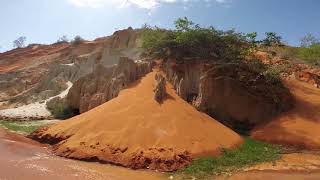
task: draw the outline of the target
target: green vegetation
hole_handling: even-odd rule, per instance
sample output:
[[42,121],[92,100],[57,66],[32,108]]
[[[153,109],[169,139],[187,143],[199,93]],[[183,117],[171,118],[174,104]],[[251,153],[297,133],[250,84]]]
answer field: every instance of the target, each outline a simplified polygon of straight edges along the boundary
[[173,30],[167,30],[156,27],[153,28],[146,26],[143,31],[143,37],[142,48],[145,50],[143,54],[144,57],[153,58],[158,58],[166,60],[169,59],[181,60],[192,59],[215,60],[222,60],[226,62],[236,61],[243,59],[248,52],[250,45],[245,35],[238,33],[233,30],[225,31],[217,30],[212,27],[206,28],[196,25],[185,17],[186,18],[181,18],[175,21],[176,28]]
[[309,63],[314,64],[319,64],[320,60],[320,44],[313,44],[307,47],[303,47],[299,48],[298,55],[299,58]]
[[0,120],[0,126],[12,131],[22,134],[26,135],[31,133],[38,129],[39,128],[49,124],[53,122],[54,121],[6,121]]
[[[275,33],[271,32],[266,33],[266,38],[262,41],[257,41],[257,33],[255,32],[246,34],[238,33],[234,30],[225,31],[217,30],[212,27],[207,28],[197,25],[185,17],[175,21],[175,30],[167,30],[156,27],[152,28],[146,24],[142,30],[142,47],[144,50],[143,56],[145,57],[157,59],[183,61],[192,59],[209,60],[212,62],[227,63],[236,63],[244,65],[253,66],[249,61],[243,61],[246,59],[257,49],[259,43],[265,46],[275,46],[280,47],[282,38]],[[280,75],[283,72],[277,67],[259,64],[264,67],[257,68],[253,68],[257,73],[265,77],[266,80],[277,87],[283,87]]]
[[252,49],[256,49],[257,45],[257,41],[258,42],[256,39],[258,34],[256,33],[258,32],[251,32],[253,33],[248,33],[246,36],[250,44]]
[[303,47],[309,47],[315,44],[319,44],[320,42],[320,40],[310,33],[308,33],[308,34],[300,39],[300,46]]
[[282,38],[283,37],[279,36],[274,32],[267,32],[265,33],[266,37],[263,41],[262,40],[263,45],[268,46],[278,46],[282,44],[281,42]]
[[290,65],[273,65],[263,64],[260,60],[256,59],[252,59],[247,62],[248,67],[249,65],[250,70],[255,72],[259,73],[264,76],[267,82],[276,86],[277,87],[285,88],[282,83],[281,76],[282,73],[288,73],[288,66]]
[[297,53],[299,58],[309,63],[314,64],[319,64],[320,60],[320,40],[311,34],[309,32],[307,35],[300,39],[301,45],[302,46],[298,49],[298,53]]
[[285,88],[285,87],[282,82],[281,77],[281,72],[282,74],[285,70],[285,67],[280,65],[269,65],[267,69],[262,73],[266,79],[268,83],[275,85],[276,87]]
[[212,157],[195,159],[190,166],[178,172],[178,173],[185,177],[189,177],[192,176],[202,178],[218,175],[225,172],[235,171],[235,170],[253,165],[264,162],[272,162],[279,159],[281,156],[282,149],[278,146],[272,145],[262,142],[254,140],[249,138],[245,138],[245,143],[239,148],[235,150],[229,151],[225,149],[223,155],[218,157]]
[[299,63],[306,63],[310,65],[319,65],[320,63],[320,40],[312,35],[313,34],[307,34],[306,36],[300,39],[301,45],[300,47],[282,46],[278,46],[262,47],[259,49],[274,53],[283,59],[293,61]]
[[54,117],[54,118],[64,120],[70,118],[79,114],[78,110],[72,108],[66,105],[66,103],[60,98],[58,97],[51,100],[52,101],[47,102],[47,109],[51,112]]

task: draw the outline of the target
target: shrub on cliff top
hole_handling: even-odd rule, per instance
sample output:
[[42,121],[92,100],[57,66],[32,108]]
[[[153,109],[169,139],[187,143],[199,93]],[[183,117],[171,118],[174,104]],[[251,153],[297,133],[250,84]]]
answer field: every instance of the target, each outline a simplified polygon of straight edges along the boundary
[[186,18],[180,18],[174,22],[176,27],[174,30],[167,30],[156,27],[152,28],[150,27],[146,27],[143,32],[143,40],[142,47],[144,50],[143,56],[151,58],[170,59],[170,58],[178,60],[191,59],[223,60],[227,62],[243,59],[247,52],[250,45],[245,35],[238,33],[233,30],[225,31],[217,30],[212,27],[207,28],[196,25],[191,21]]
[[82,37],[78,35],[78,36],[75,37],[71,42],[72,45],[76,46],[80,44],[84,41],[85,41]]

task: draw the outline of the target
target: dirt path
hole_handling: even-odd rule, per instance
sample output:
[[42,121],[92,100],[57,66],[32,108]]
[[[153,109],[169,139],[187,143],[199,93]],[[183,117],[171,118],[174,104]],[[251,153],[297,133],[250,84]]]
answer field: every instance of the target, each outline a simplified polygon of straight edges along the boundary
[[33,180],[37,179],[56,180],[77,180],[79,179],[90,180],[158,180],[165,179],[162,174],[149,171],[136,171],[124,168],[108,165],[104,165],[96,163],[89,163],[72,160],[69,160],[52,155],[47,147],[24,137],[20,135],[14,134],[0,128],[0,180]]
[[319,180],[320,178],[320,171],[310,172],[304,172],[288,171],[284,171],[280,172],[276,171],[252,171],[250,172],[244,172],[234,175],[230,177],[221,177],[216,179],[219,180],[224,180],[222,179],[231,180]]
[[278,180],[320,180],[320,155],[316,152],[305,152],[286,154],[284,154],[281,159],[274,162],[268,163],[264,163],[248,168],[242,170],[232,175],[226,175],[216,178],[218,180]]

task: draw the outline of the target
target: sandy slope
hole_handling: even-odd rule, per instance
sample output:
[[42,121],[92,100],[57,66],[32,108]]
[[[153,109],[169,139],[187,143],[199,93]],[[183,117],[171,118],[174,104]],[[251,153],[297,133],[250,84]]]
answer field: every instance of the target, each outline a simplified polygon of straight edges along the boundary
[[269,124],[256,128],[252,133],[252,137],[260,140],[287,145],[290,145],[302,148],[315,149],[320,149],[320,89],[316,88],[312,85],[301,82],[294,80],[287,81],[287,85],[295,97],[297,102],[296,107],[289,112],[278,117],[273,120]]
[[30,118],[49,117],[51,116],[51,114],[47,108],[46,105],[46,103],[54,98],[58,97],[62,98],[66,97],[66,96],[68,93],[73,84],[70,81],[66,83],[68,87],[68,88],[60,93],[60,94],[49,98],[43,102],[38,102],[22,106],[16,108],[0,110],[0,116],[8,118],[17,119],[25,118],[26,119]]
[[218,155],[222,148],[233,148],[242,143],[241,137],[234,132],[205,114],[198,111],[179,97],[173,90],[171,85],[167,84],[168,97],[162,104],[158,104],[154,99],[155,72],[151,72],[139,82],[138,82],[127,89],[123,90],[118,97],[98,107],[78,116],[66,121],[61,122],[48,128],[40,130],[32,135],[33,138],[44,142],[55,143],[61,141],[56,147],[55,152],[59,155],[71,158],[91,160],[98,160],[113,163],[132,168],[147,168],[165,171],[175,170],[189,164],[192,158],[201,156]]

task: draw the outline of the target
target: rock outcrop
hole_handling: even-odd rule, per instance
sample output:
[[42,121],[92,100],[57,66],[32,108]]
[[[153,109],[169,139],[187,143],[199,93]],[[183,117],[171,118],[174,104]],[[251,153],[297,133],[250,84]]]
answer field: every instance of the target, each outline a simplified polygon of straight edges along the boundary
[[137,80],[152,70],[152,63],[148,62],[135,63],[135,62],[127,58],[120,58],[119,64],[111,67],[105,67],[101,65],[96,66],[92,73],[85,76],[76,81],[70,91],[67,97],[67,102],[69,106],[75,109],[79,109],[79,112],[82,113],[87,111],[102,104],[111,99],[117,97],[120,91],[128,86],[128,84],[133,82]]
[[201,111],[205,112],[226,125],[240,132],[247,132],[254,127],[266,121],[282,112],[287,111],[293,107],[294,101],[290,93],[286,88],[278,87],[269,83],[258,73],[251,71],[247,66],[239,64],[218,64],[207,63],[203,61],[191,61],[179,64],[179,63],[168,62],[166,66],[167,77],[173,84],[175,89],[180,96]]
[[157,73],[159,74],[156,74],[155,78],[156,82],[156,85],[154,91],[155,94],[154,97],[157,102],[162,103],[165,98],[166,94],[166,81],[165,76],[164,78],[161,74]]
[[296,79],[301,81],[306,82],[314,86],[315,87],[320,88],[320,76],[316,74],[309,71],[297,71],[296,73],[295,71],[295,75],[294,73]]
[[137,42],[139,38],[138,31],[131,28],[123,30],[119,30],[112,35],[107,37],[99,38],[93,41],[84,41],[76,45],[68,43],[57,43],[50,45],[31,45],[25,48],[20,48],[0,54],[0,108],[3,109],[19,107],[28,104],[42,101],[58,94],[66,88],[65,83],[69,81],[74,82],[87,75],[93,72],[98,66],[102,66],[106,68],[118,64],[121,57],[128,57],[134,60],[138,60],[140,52],[138,48]]
[[291,76],[300,81],[305,82],[314,86],[318,88],[320,88],[320,75],[319,68],[310,66],[310,65],[302,63],[300,63],[290,60],[284,59],[275,52],[266,52],[258,51],[254,54],[254,58],[256,58],[260,60],[263,64],[266,64],[275,66],[279,66],[280,69],[282,65],[283,70],[282,74],[283,78],[287,78],[288,80],[288,76],[293,75]]

